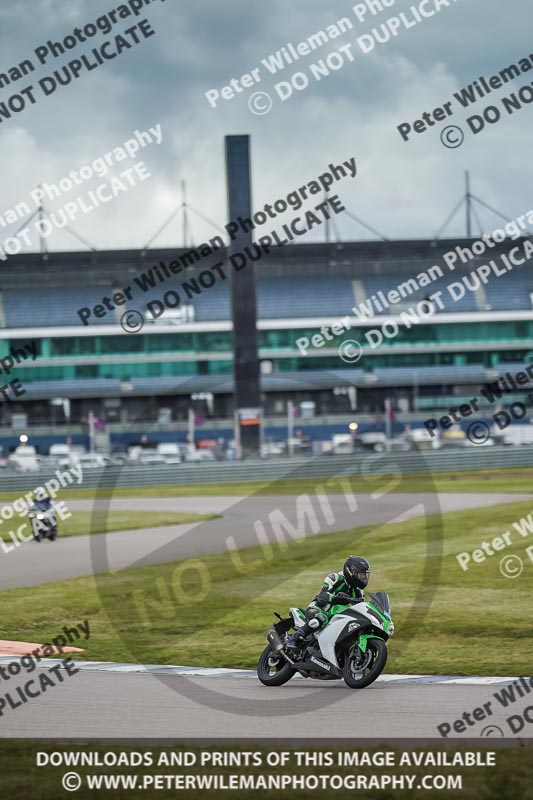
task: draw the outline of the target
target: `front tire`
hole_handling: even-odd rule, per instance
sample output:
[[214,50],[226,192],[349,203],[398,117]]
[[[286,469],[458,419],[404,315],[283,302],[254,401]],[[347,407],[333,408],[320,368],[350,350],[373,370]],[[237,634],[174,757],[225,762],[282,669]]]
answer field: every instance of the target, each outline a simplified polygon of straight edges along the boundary
[[386,644],[380,639],[369,639],[367,645],[367,650],[363,657],[362,661],[357,659],[361,652],[356,648],[347,657],[343,669],[343,678],[347,686],[355,689],[364,688],[370,685],[377,679],[384,669],[387,662],[388,654]]
[[257,667],[257,675],[260,682],[266,686],[281,686],[290,680],[296,672],[283,656],[275,651],[268,645],[260,656]]

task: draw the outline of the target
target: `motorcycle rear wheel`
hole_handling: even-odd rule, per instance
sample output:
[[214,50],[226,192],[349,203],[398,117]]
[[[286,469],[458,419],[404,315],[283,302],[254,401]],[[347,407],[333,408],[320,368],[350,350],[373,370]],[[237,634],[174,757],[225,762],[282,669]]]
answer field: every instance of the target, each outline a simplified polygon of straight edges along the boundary
[[343,669],[343,678],[347,686],[351,688],[358,689],[367,687],[375,681],[383,671],[387,662],[388,652],[385,642],[380,639],[369,639],[363,665],[356,663],[357,651],[347,656]]
[[281,686],[290,680],[296,672],[283,656],[277,653],[268,645],[260,656],[257,666],[257,675],[260,682],[266,686]]

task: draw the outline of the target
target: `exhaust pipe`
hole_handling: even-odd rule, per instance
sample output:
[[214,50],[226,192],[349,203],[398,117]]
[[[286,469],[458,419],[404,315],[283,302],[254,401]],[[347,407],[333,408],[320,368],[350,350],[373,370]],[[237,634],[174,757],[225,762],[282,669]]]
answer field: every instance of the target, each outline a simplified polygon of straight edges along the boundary
[[283,644],[281,639],[279,635],[272,626],[267,632],[266,638],[269,642],[275,651],[279,652],[283,650]]
[[285,651],[283,643],[279,635],[273,627],[267,631],[266,637],[269,643],[274,650],[285,658],[293,667],[295,663]]

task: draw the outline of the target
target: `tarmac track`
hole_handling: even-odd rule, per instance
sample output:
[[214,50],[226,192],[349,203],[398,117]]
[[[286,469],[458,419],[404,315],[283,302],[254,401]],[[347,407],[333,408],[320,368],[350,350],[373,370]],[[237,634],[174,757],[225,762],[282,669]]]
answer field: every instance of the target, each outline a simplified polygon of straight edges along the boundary
[[[301,739],[321,741],[325,739],[372,739],[393,743],[408,737],[412,739],[441,738],[437,726],[460,719],[467,711],[473,724],[465,724],[463,733],[450,732],[448,737],[458,739],[494,737],[494,744],[503,743],[501,737],[516,738],[506,720],[533,702],[525,697],[506,710],[492,696],[499,687],[491,685],[423,684],[415,681],[378,682],[364,690],[350,690],[341,681],[321,682],[295,678],[283,687],[269,688],[261,686],[254,675],[199,677],[166,676],[164,683],[154,675],[114,673],[83,670],[40,696],[15,709],[6,709],[0,720],[0,738],[72,738],[84,740],[157,738],[162,739],[233,740],[251,739],[255,741]],[[475,721],[471,713],[489,702],[493,703],[485,719]],[[533,724],[527,723],[520,734],[522,739],[533,736]],[[313,696],[322,692],[320,708],[314,708]]]
[[[281,513],[295,526],[299,526],[297,498],[291,495],[253,495],[248,497],[132,498],[114,498],[110,501],[71,500],[68,504],[69,511],[102,509],[215,513],[222,514],[221,518],[199,523],[148,528],[89,536],[72,537],[39,544],[32,541],[6,552],[0,551],[0,590],[35,585],[104,572],[115,572],[133,566],[176,561],[226,549],[227,537],[232,537],[237,547],[242,548],[259,544],[253,521],[261,520],[266,527],[272,512]],[[342,494],[327,494],[331,513],[320,517],[316,496],[312,496],[320,527],[316,530],[306,528],[305,535],[309,535],[402,521],[421,515],[435,514],[500,504],[533,500],[533,495],[520,494],[450,493],[446,494],[390,493],[377,495],[361,494],[349,500]],[[0,536],[9,544],[8,531],[17,526],[4,520],[0,528]]]
[[[11,738],[111,739],[167,738],[205,740],[262,740],[369,738],[392,743],[402,739],[438,739],[438,726],[456,719],[493,699],[494,686],[434,682],[433,678],[417,676],[407,680],[381,680],[366,690],[352,691],[341,682],[320,682],[296,678],[284,687],[269,689],[260,685],[252,673],[190,675],[141,673],[139,665],[120,665],[111,672],[104,666],[87,664],[80,672],[16,709],[6,709],[0,719],[0,737]],[[222,513],[223,518],[203,523],[109,534],[105,537],[111,570],[119,570],[136,563],[160,563],[225,549],[227,536],[234,536],[240,547],[257,544],[252,521],[267,518],[272,509],[282,509],[287,518],[297,522],[294,496],[255,496],[251,498],[232,497],[112,499],[112,509],[166,510]],[[357,495],[357,511],[349,508],[344,495],[328,496],[335,511],[335,522],[319,533],[402,520],[429,513],[445,512],[533,499],[531,495],[507,494],[445,494],[440,497],[389,493],[377,499],[369,495]],[[39,545],[30,543],[2,556],[1,588],[32,585],[93,573],[88,535]],[[451,731],[450,737],[501,736],[515,738],[506,719],[529,704],[527,695],[508,710],[494,704],[494,712],[459,734]],[[93,508],[90,501],[70,501],[69,510]],[[520,737],[530,738],[533,725],[527,723]],[[12,687],[3,683],[3,693]]]

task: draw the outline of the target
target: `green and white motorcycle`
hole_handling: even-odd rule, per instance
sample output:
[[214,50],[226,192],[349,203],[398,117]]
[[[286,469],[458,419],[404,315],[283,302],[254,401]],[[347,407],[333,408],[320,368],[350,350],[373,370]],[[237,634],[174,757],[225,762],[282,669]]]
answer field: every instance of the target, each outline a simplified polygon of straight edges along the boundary
[[286,652],[285,643],[291,631],[305,624],[305,612],[299,608],[290,608],[290,617],[284,618],[275,612],[278,621],[269,627],[265,635],[269,643],[261,655],[257,667],[258,678],[265,686],[282,686],[297,673],[304,677],[322,680],[343,679],[350,688],[365,688],[375,681],[385,668],[388,655],[386,643],[395,630],[391,616],[389,596],[386,592],[368,593],[368,599],[349,606],[334,605],[330,610],[328,624],[320,631],[306,638],[298,655]]

